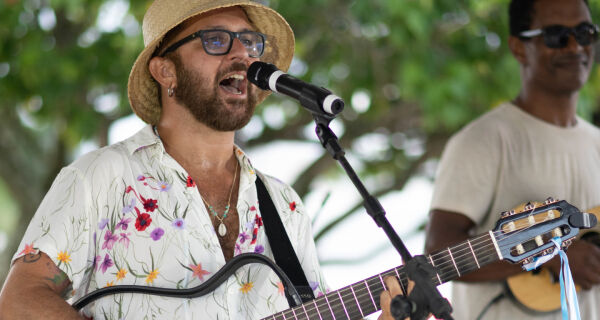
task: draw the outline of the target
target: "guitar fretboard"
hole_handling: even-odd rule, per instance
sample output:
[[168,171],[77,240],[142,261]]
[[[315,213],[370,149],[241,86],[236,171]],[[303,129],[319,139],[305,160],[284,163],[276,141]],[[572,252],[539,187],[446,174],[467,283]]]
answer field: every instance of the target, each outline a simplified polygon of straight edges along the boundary
[[[296,307],[291,308],[263,319],[279,320],[296,319],[361,319],[368,315],[380,310],[379,297],[382,291],[387,290],[383,279],[389,276],[394,276],[398,278],[403,290],[406,291],[408,280],[403,265],[376,275],[320,297]],[[432,281],[438,285],[450,281],[490,263],[501,260],[497,252],[492,234],[488,233],[471,239],[449,248],[435,252],[430,255],[426,256],[428,261],[436,270],[436,274]]]

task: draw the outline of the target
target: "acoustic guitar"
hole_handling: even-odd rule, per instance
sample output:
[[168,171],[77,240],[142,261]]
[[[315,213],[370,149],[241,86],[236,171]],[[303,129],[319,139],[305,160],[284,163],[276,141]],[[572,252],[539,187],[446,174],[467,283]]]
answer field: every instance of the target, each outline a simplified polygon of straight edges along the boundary
[[[554,245],[550,239],[560,233],[563,247],[567,247],[571,241],[579,232],[580,228],[589,228],[596,224],[596,220],[565,201],[548,201],[540,206],[529,206],[520,211],[512,211],[502,216],[493,230],[431,254],[425,257],[437,272],[431,280],[437,285],[450,281],[495,261],[504,260],[514,263],[530,263],[534,257],[546,254],[552,250]],[[361,319],[368,315],[380,310],[379,301],[379,294],[386,289],[383,279],[388,276],[397,276],[405,293],[409,281],[402,265],[335,291],[330,292],[323,296],[272,315],[264,319]],[[132,285],[113,286],[96,290],[74,303],[72,307],[78,310],[94,300],[107,295],[122,293],[139,293],[184,298],[195,298],[209,293],[222,283],[243,260],[248,259],[253,263],[267,258],[263,256],[259,260],[256,254],[246,253],[235,257],[210,279],[196,288],[179,289],[147,287]]]
[[[529,311],[536,313],[545,313],[560,310],[561,306],[561,301],[560,284],[557,278],[546,268],[542,267],[535,270],[518,274],[507,279],[506,286],[510,297],[514,299],[517,304]],[[597,226],[581,234],[578,238],[589,241],[600,246],[600,228],[597,224]],[[586,211],[593,214],[600,219],[600,206]],[[579,292],[580,287],[576,286]]]

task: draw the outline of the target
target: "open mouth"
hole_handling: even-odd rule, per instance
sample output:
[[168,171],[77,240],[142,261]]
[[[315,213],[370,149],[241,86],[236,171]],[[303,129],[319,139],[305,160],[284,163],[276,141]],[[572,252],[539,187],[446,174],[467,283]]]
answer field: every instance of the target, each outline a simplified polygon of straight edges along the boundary
[[242,95],[245,91],[244,89],[245,83],[245,78],[243,75],[237,74],[233,74],[223,79],[218,85],[226,91],[230,93],[238,95]]

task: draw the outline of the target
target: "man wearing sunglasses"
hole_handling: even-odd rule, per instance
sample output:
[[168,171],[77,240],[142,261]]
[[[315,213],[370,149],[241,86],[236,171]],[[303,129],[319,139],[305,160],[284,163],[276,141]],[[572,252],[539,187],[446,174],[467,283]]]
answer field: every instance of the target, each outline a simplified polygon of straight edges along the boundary
[[286,71],[291,62],[294,49],[294,36],[287,22],[275,11],[254,1],[244,0],[155,0],[146,13],[142,27],[145,46],[131,70],[128,86],[129,101],[134,112],[148,125],[129,139],[88,154],[62,170],[36,213],[13,259],[13,265],[0,296],[0,319],[79,319],[83,316],[98,319],[259,319],[288,308],[281,281],[269,268],[256,264],[243,267],[206,295],[192,299],[121,293],[100,298],[77,312],[68,305],[95,290],[116,285],[131,285],[177,289],[194,288],[212,277],[233,257],[245,253],[258,253],[273,259],[273,247],[266,234],[264,221],[269,203],[259,201],[257,179],[264,183],[273,203],[272,214],[279,216],[300,263],[298,267],[305,276],[308,292],[317,296],[327,291],[321,274],[311,230],[311,220],[297,194],[286,184],[255,169],[245,153],[234,144],[234,133],[248,123],[257,104],[264,100],[268,93],[257,88],[246,79],[246,72],[251,63],[262,59]]
[[[451,138],[443,154],[438,169],[427,230],[426,251],[432,252],[493,228],[501,213],[529,201],[543,201],[548,197],[566,200],[582,210],[600,205],[600,130],[576,115],[579,92],[588,79],[593,63],[594,50],[593,45],[598,36],[598,27],[592,22],[587,1],[581,0],[512,0],[509,7],[510,24],[509,48],[520,66],[521,90],[515,99],[500,105],[467,126]],[[521,266],[502,262],[497,262],[461,278],[453,286],[452,299],[455,319],[563,319],[560,310],[543,314],[525,310],[507,292],[503,284],[507,278],[522,273]],[[568,255],[574,281],[584,289],[578,292],[581,319],[600,319],[600,248],[589,242],[578,240],[569,247]],[[559,273],[560,261],[556,258],[544,265],[556,277]],[[548,294],[542,291],[532,295],[531,299]]]

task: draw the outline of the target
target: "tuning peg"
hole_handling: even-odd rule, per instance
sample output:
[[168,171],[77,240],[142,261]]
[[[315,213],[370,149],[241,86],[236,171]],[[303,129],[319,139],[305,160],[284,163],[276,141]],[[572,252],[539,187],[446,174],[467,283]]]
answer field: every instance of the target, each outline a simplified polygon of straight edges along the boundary
[[531,210],[535,208],[535,204],[533,204],[530,202],[529,202],[525,205],[524,210],[525,211]]
[[501,213],[501,218],[505,218],[515,214],[515,211],[513,210],[509,210],[511,211],[505,211]]
[[557,202],[559,201],[557,200],[552,197],[548,197],[544,202],[544,206],[545,205]]

